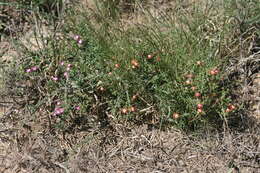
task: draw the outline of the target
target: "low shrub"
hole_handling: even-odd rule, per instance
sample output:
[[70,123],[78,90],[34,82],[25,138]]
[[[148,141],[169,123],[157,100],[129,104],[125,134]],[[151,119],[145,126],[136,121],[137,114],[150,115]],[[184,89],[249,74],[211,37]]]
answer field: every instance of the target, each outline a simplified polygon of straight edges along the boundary
[[[80,127],[99,122],[103,126],[111,121],[127,121],[139,123],[154,123],[162,126],[173,125],[185,129],[197,129],[208,124],[218,126],[219,121],[225,120],[227,116],[237,110],[239,106],[234,104],[230,96],[229,86],[223,83],[224,76],[223,69],[224,58],[220,58],[220,49],[226,25],[220,24],[218,29],[213,31],[206,27],[214,23],[217,25],[219,18],[212,19],[210,15],[205,17],[196,7],[192,17],[187,15],[185,9],[179,13],[178,24],[169,19],[169,14],[165,14],[159,21],[152,16],[153,22],[149,24],[126,29],[108,20],[101,22],[97,27],[91,24],[85,14],[72,15],[66,19],[66,23],[63,29],[63,39],[49,38],[44,49],[36,52],[28,51],[23,59],[19,73],[23,75],[19,80],[26,81],[30,84],[23,91],[30,99],[28,103],[34,111],[47,110],[53,124],[64,130],[69,130],[73,127]],[[161,31],[162,26],[167,29]]]

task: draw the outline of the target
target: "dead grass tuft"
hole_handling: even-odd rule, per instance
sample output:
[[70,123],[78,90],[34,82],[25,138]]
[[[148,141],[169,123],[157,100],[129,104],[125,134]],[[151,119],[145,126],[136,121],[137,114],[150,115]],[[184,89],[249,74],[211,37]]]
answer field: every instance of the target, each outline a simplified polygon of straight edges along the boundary
[[[120,127],[113,136],[116,139],[111,141],[111,134],[106,138],[108,143],[101,143],[98,145],[94,142],[80,149],[79,153],[72,163],[76,163],[75,172],[107,172],[120,171],[124,172],[128,171],[133,172],[217,172],[227,172],[233,169],[238,169],[242,172],[253,172],[259,169],[258,163],[259,161],[259,138],[257,134],[246,133],[242,134],[226,133],[225,134],[219,133],[213,134],[206,137],[195,137],[187,135],[175,130],[163,131],[156,129],[150,129],[146,126],[131,128],[132,129]],[[101,135],[100,139],[105,137]]]
[[[105,130],[93,132],[85,132],[80,135],[67,135],[61,136],[45,132],[38,131],[37,135],[23,128],[9,131],[8,139],[1,136],[1,149],[3,149],[1,153],[1,171],[8,172],[83,172],[176,172],[217,172],[226,172],[236,170],[243,172],[256,172],[260,169],[259,164],[260,142],[259,135],[259,128],[243,133],[232,133],[231,131],[223,133],[213,133],[201,136],[188,135],[174,129],[165,131],[146,126],[123,127],[122,125],[117,125],[114,130]],[[13,135],[13,139],[9,138]]]

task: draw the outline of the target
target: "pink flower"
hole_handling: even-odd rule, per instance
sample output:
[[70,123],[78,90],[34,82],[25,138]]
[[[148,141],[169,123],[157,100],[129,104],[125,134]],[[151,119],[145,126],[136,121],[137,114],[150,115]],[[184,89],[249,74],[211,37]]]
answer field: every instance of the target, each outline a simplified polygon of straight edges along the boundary
[[76,35],[72,38],[77,41],[80,39],[80,36],[78,35]]
[[77,44],[82,44],[83,42],[82,38],[81,40],[80,38],[77,42],[79,43]]
[[64,112],[64,108],[59,108],[59,110],[58,110],[60,114]]
[[63,66],[64,65],[64,61],[63,61],[59,64]]
[[70,70],[72,66],[72,64],[68,64],[67,67],[67,71],[71,71]]
[[80,106],[76,106],[75,108],[76,110],[80,110]]
[[64,72],[64,77],[68,79],[69,75],[68,72]]
[[51,76],[52,80],[57,81],[58,79],[58,77],[56,77],[52,76],[52,78]]
[[76,35],[72,38],[76,41],[77,41],[78,44],[82,44],[83,42],[83,41],[79,35]]
[[63,113],[64,113],[64,108],[58,107],[56,107],[54,111],[54,115],[59,115]]
[[34,65],[31,69],[31,71],[36,71],[38,68],[35,66]]
[[28,73],[33,71],[30,69],[26,69],[27,74]]

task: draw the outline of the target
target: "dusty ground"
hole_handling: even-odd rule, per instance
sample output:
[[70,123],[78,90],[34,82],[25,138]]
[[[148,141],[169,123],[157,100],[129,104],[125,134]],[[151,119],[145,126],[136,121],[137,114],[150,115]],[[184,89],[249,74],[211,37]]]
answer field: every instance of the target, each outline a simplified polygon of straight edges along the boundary
[[6,127],[1,129],[0,158],[0,172],[69,172],[73,173],[88,172],[224,172],[244,172],[257,173],[260,169],[260,160],[259,156],[260,146],[260,134],[259,126],[255,126],[255,129],[249,129],[243,132],[230,132],[232,131],[210,133],[206,134],[188,135],[174,129],[163,131],[150,127],[146,125],[125,127],[121,125],[116,125],[114,129],[94,129],[90,132],[79,132],[76,134],[53,134],[44,130],[37,131],[37,129],[30,130],[29,126],[20,127],[15,124],[10,127]]
[[[241,114],[237,123],[244,127],[242,128],[235,128],[231,127],[221,131],[213,131],[207,130],[193,134],[186,134],[176,129],[161,130],[146,124],[141,125],[121,124],[111,124],[111,127],[101,128],[97,125],[96,128],[89,129],[85,131],[76,131],[70,134],[66,133],[60,133],[52,129],[48,129],[48,116],[43,116],[43,112],[38,113],[37,117],[42,117],[35,121],[29,113],[16,107],[12,107],[10,100],[1,98],[0,107],[0,172],[7,173],[21,172],[27,173],[31,172],[50,173],[63,172],[67,173],[94,172],[194,172],[207,172],[234,173],[241,172],[256,173],[260,171],[260,98],[260,76],[259,71],[250,76],[250,81],[243,85],[243,96],[250,99],[250,104],[248,113]],[[0,47],[3,54],[2,59],[6,62],[10,61],[18,55],[11,43],[1,39]],[[236,67],[242,68],[246,61],[251,62],[250,57],[247,59],[242,59],[236,63]],[[26,35],[26,39],[31,36]],[[5,75],[2,71],[0,75]]]

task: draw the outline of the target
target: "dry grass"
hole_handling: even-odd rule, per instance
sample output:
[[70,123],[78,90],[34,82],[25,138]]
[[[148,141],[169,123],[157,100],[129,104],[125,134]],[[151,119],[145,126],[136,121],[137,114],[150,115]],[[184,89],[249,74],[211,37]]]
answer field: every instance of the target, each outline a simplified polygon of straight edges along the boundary
[[53,134],[47,130],[42,129],[38,131],[34,130],[26,129],[26,126],[19,128],[16,124],[14,128],[10,128],[1,132],[1,172],[73,172],[77,173],[84,172],[229,172],[233,171],[242,172],[256,172],[260,169],[259,165],[260,143],[259,126],[248,131],[240,133],[228,131],[224,132],[217,132],[200,135],[188,135],[174,129],[165,131],[160,130],[146,125],[140,126],[131,126],[125,127],[121,125],[114,125],[114,129],[96,129],[91,132],[83,132],[75,134],[67,134],[61,135],[57,134]]

